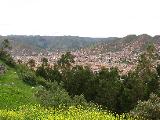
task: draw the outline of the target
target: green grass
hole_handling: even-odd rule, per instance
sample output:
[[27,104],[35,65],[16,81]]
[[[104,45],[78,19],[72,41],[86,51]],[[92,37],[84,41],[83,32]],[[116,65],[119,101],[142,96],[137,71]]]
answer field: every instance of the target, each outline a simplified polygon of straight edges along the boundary
[[[15,69],[13,68],[11,68],[6,65],[7,67],[7,71],[4,75],[0,75],[0,109],[10,109],[15,108],[22,105],[31,104],[36,104],[36,98],[34,96],[35,91],[36,93],[36,88],[32,88],[32,87],[27,85],[21,80],[19,78],[17,74]],[[1,60],[0,63],[0,64],[4,64]]]
[[[80,106],[78,107],[72,106],[68,108],[62,106],[58,108],[50,108],[46,109],[46,108],[40,106],[35,97],[34,94],[38,89],[38,87],[34,87],[34,88],[26,84],[20,79],[19,78],[15,68],[10,68],[10,67],[6,65],[7,69],[7,71],[4,75],[0,75],[0,120],[124,120],[124,118],[128,120],[135,120],[129,116],[125,114],[118,116],[120,115],[115,115],[109,112],[103,110],[96,107],[84,107]],[[4,64],[1,60],[0,64]]]

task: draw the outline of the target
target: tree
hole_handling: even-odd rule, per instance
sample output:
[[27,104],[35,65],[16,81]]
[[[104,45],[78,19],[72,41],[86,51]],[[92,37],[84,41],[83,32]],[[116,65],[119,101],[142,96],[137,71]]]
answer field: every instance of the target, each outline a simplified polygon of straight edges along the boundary
[[1,44],[1,49],[3,50],[7,49],[11,49],[12,48],[10,43],[8,39],[4,39],[2,43]]
[[57,65],[55,65],[56,69],[57,67],[60,72],[63,78],[64,83],[65,82],[69,80],[66,80],[72,76],[71,69],[73,66],[72,64],[76,61],[74,61],[74,57],[70,52],[66,52],[66,54],[63,54],[59,60],[57,61]]
[[44,58],[41,59],[42,62],[42,66],[47,66],[48,64],[48,59],[44,57]]
[[1,43],[0,54],[0,59],[4,61],[5,63],[11,67],[15,67],[16,64],[9,52],[10,49],[11,51],[11,47],[12,48],[8,39],[6,39]]
[[155,66],[157,58],[156,50],[153,45],[149,45],[146,52],[145,52],[140,56],[136,70],[133,72],[128,73],[128,75],[127,76],[123,76],[123,87],[120,98],[120,104],[122,111],[123,112],[127,112],[132,109],[133,109],[136,104],[137,106],[137,102],[140,100],[148,100],[151,93],[157,93],[157,90],[159,90],[159,79],[158,74],[159,68],[157,68],[157,72]]
[[42,105],[49,107],[59,107],[59,105],[61,105],[70,106],[72,102],[72,100],[68,94],[68,92],[59,85],[58,84],[57,82],[53,82],[51,85],[50,89],[48,90],[44,89],[40,90],[35,94],[38,99]]
[[138,64],[136,70],[137,74],[144,80],[146,79],[147,81],[147,77],[155,70],[154,65],[155,67],[155,63],[158,58],[157,54],[156,54],[157,52],[155,47],[153,46],[155,45],[149,45],[147,48],[146,52],[145,52],[142,54],[141,55],[139,59]]
[[17,62],[19,63],[17,64],[22,64],[22,60],[20,59],[19,58]]
[[17,65],[17,70],[18,76],[19,76],[22,81],[23,79],[23,83],[24,81],[27,85],[28,84],[32,86],[36,86],[37,84],[38,78],[35,74],[35,72],[31,70],[26,66],[22,64],[18,64],[20,65]]
[[133,116],[137,116],[141,117],[145,120],[159,120],[160,116],[160,99],[157,95],[153,94],[151,94],[149,100],[145,101],[139,101],[138,104],[134,109],[134,110],[131,111],[131,113]]
[[43,78],[49,82],[52,82],[57,81],[55,82],[60,83],[62,80],[63,79],[61,74],[56,66],[52,67],[49,67],[47,63],[46,64],[46,60],[43,64],[42,62],[42,65],[38,67],[36,71],[36,75],[43,77]]
[[109,70],[105,68],[104,68],[100,70],[98,74],[96,80],[97,78],[99,82],[97,90],[97,96],[96,96],[94,101],[99,104],[105,106],[103,107],[107,107],[109,110],[116,111],[117,111],[117,101],[119,93],[121,89],[122,84],[120,80],[120,75],[119,77],[118,70],[115,68],[111,68],[113,69]]
[[119,98],[119,106],[121,110],[120,112],[122,113],[123,112],[128,112],[132,109],[133,109],[135,105],[136,105],[138,100],[144,100],[146,93],[147,89],[146,84],[143,84],[145,83],[141,80],[139,78],[135,72],[132,72],[128,73],[128,75],[124,76],[123,77],[123,87],[120,92],[121,94]]
[[157,71],[158,76],[160,76],[160,64],[158,64],[156,69]]
[[62,80],[63,82],[62,78],[63,79],[61,74],[57,68],[56,67],[50,68],[48,67],[45,69],[47,74],[46,79],[51,82],[57,81],[56,82],[59,84]]
[[85,67],[85,68],[82,66],[76,65],[76,66],[72,68],[70,72],[68,72],[67,77],[66,81],[65,79],[64,82],[64,86],[69,93],[69,94],[73,96],[76,95],[80,95],[85,93],[87,87],[86,84],[88,81],[92,79],[93,74],[91,70],[89,68]]
[[72,65],[75,61],[74,62],[74,57],[70,52],[66,52],[66,54],[63,54],[59,60],[58,59],[57,63],[60,69],[64,70],[69,69],[70,69]]
[[36,64],[34,59],[30,59],[27,64],[33,69],[35,67],[35,63]]
[[147,48],[146,52],[141,55],[139,61],[136,71],[138,78],[139,76],[139,80],[141,80],[146,87],[145,86],[146,90],[146,94],[145,97],[146,101],[148,99],[150,94],[152,93],[150,92],[155,92],[156,89],[158,89],[159,82],[157,81],[159,81],[158,74],[156,70],[156,62],[158,58],[156,48],[155,49],[154,45],[149,45]]

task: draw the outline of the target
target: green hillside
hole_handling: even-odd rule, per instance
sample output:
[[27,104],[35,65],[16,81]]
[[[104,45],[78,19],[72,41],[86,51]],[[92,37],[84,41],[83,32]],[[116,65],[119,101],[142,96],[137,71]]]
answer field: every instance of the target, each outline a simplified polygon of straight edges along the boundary
[[17,64],[8,52],[11,48],[8,40],[4,40],[1,45],[0,54],[0,77],[0,120],[34,120],[38,119],[46,120],[50,119],[63,120],[67,119],[70,120],[78,119],[83,120],[96,119],[103,120],[136,120],[159,120],[160,116],[160,76],[160,64],[154,65],[159,58],[159,57],[155,48],[154,45],[149,45],[145,53],[141,55],[135,71],[131,71],[126,75],[120,75],[117,68],[113,68],[109,69],[105,68],[100,69],[99,72],[94,72],[88,67],[78,66],[71,66],[74,62],[74,56],[70,52],[64,53],[61,57],[54,66],[55,67],[50,67],[46,58],[44,58],[41,65],[35,71],[34,66],[34,61],[30,62],[27,64]]
[[[29,86],[22,81],[18,76],[16,69],[10,67],[5,64],[3,63],[5,62],[0,61],[0,64],[6,65],[7,69],[6,74],[0,75],[0,119],[3,120],[34,120],[38,119],[45,120],[54,120],[52,119],[60,120],[64,120],[66,119],[71,120],[75,119],[94,120],[102,119],[100,120],[113,120],[118,119],[123,120],[126,116],[124,115],[115,115],[111,113],[106,111],[102,111],[102,110],[95,107],[85,107],[79,106],[78,108],[74,106],[70,106],[69,108],[62,109],[64,108],[62,107],[56,109],[54,108],[47,109],[39,105],[39,104],[34,96],[34,94],[38,89],[34,87]],[[127,115],[127,118],[127,119],[132,120],[133,118]]]
[[[37,103],[34,96],[34,92],[36,91],[36,88],[34,88],[25,84],[22,80],[20,80],[15,69],[13,68],[8,67],[10,66],[4,65],[7,66],[7,70],[5,74],[1,75],[0,76],[0,105],[0,109],[5,108],[9,108],[7,109],[14,108],[15,108],[19,106],[29,104],[33,104]],[[0,63],[0,64],[4,64],[1,60]]]

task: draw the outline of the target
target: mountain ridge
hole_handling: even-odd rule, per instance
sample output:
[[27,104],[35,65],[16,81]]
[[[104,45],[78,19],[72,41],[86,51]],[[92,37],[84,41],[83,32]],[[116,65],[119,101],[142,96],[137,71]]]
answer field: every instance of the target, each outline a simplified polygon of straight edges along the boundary
[[69,36],[36,36],[16,35],[11,35],[7,36],[0,36],[0,40],[7,39],[9,39],[11,42],[13,46],[18,46],[22,48],[28,47],[28,48],[32,47],[34,49],[39,49],[56,50],[65,50],[76,49],[86,47],[92,44],[96,44],[97,42],[110,40],[111,39],[117,39],[115,38],[95,38],[87,37]]

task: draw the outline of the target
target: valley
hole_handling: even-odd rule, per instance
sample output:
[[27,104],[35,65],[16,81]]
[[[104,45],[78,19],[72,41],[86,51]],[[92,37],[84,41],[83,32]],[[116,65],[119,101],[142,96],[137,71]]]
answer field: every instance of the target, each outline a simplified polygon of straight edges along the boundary
[[[13,45],[16,43],[16,46],[22,46],[20,47],[14,48],[11,52],[13,57],[16,61],[21,60],[23,61],[21,62],[27,63],[30,59],[34,59],[36,62],[36,66],[39,66],[41,63],[41,59],[45,57],[46,58],[48,59],[50,65],[53,66],[63,53],[64,54],[67,51],[69,51],[74,55],[75,65],[89,66],[95,72],[99,70],[103,67],[109,68],[116,67],[118,68],[121,74],[125,74],[129,72],[130,70],[134,70],[137,64],[138,58],[144,51],[148,44],[154,44],[158,52],[160,51],[160,36],[156,36],[152,37],[146,34],[135,36],[137,35],[129,35],[125,37],[121,38],[112,37],[108,38],[85,38],[81,37],[67,36],[56,37],[43,37],[46,38],[50,38],[48,42],[44,39],[42,40],[43,36],[37,38],[37,36],[33,37],[33,35],[31,38],[26,36],[26,39],[30,39],[30,45],[24,41],[23,38],[25,37],[17,36],[20,40],[13,40],[15,41]],[[62,47],[57,48],[58,47],[45,47],[46,46],[51,46],[50,43],[54,44],[54,46],[55,46],[59,39],[60,40],[58,44]],[[40,44],[44,46],[38,47],[38,44]],[[32,47],[34,48],[29,48],[31,44]],[[27,47],[21,47],[23,46],[29,46]],[[64,50],[63,46],[66,46]],[[36,48],[37,46],[37,49],[32,49]],[[20,42],[19,44],[17,43]]]

